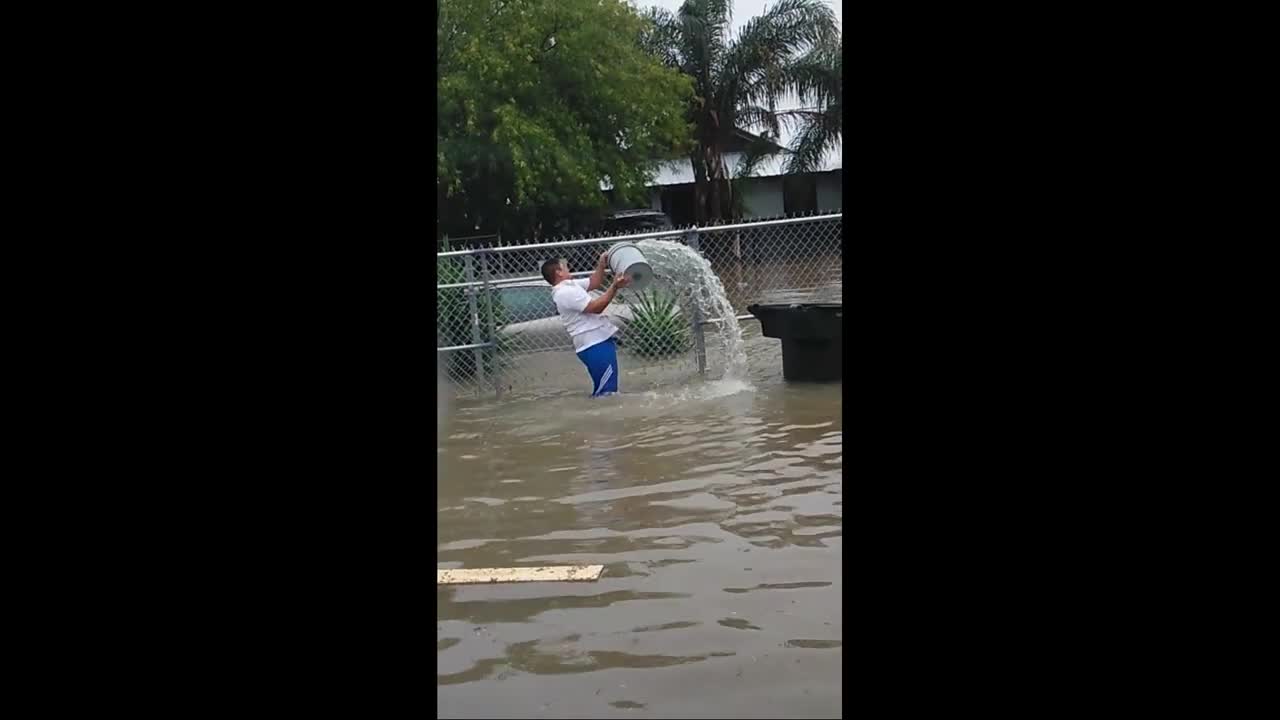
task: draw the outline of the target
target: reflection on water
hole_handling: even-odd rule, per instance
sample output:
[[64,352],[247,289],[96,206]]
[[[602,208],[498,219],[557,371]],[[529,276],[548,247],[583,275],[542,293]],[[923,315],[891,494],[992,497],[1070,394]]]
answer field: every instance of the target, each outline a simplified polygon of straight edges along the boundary
[[758,323],[744,322],[748,377],[666,385],[629,383],[625,365],[621,396],[592,400],[573,387],[505,401],[456,400],[438,447],[438,568],[590,563],[606,565],[599,582],[441,587],[437,591],[438,711],[441,717],[837,717],[841,707],[842,430],[840,385],[789,385],[782,382],[779,341],[760,337]]

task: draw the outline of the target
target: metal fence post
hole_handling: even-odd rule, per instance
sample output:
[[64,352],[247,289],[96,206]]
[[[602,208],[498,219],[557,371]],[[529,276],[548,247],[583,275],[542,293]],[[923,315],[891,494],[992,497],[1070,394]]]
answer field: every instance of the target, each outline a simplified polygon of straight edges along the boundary
[[[482,343],[475,286],[468,286],[464,291],[467,297],[471,319],[472,333],[472,343],[478,345]],[[477,392],[485,383],[485,372],[483,360],[483,353],[481,347],[475,347],[473,351],[478,381]],[[471,283],[475,282],[475,276],[473,256],[469,254],[464,256],[464,265],[466,282]]]
[[[692,334],[695,355],[699,376],[705,376],[706,370],[705,329],[706,320],[701,309],[701,295],[703,288],[698,288],[694,291],[700,296],[695,298],[693,305]],[[686,244],[701,255],[700,237],[696,229],[690,229],[685,236]]]
[[701,254],[700,243],[700,236],[696,228],[690,228],[685,234],[684,239],[687,245]]
[[502,398],[502,383],[501,374],[497,369],[498,341],[493,304],[494,291],[490,284],[490,273],[487,253],[480,253],[481,274],[485,298],[487,334],[486,341],[493,345],[489,350],[490,356],[493,360],[493,378],[495,385],[495,391],[498,399]]

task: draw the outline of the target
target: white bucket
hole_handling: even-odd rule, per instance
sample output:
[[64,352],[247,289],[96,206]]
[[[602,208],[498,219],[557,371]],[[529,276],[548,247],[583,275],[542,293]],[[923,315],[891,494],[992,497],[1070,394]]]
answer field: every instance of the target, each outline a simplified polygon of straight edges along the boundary
[[627,275],[631,280],[630,288],[639,290],[646,286],[652,278],[653,271],[636,245],[629,242],[622,242],[614,245],[608,251],[608,263],[615,276],[623,274]]

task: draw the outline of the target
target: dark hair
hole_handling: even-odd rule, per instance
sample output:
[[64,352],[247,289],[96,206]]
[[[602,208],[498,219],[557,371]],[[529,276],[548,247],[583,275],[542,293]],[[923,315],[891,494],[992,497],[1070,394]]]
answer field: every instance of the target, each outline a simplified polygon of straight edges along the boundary
[[545,280],[550,284],[554,284],[555,271],[559,266],[561,262],[559,259],[549,259],[544,261],[541,267],[541,273]]

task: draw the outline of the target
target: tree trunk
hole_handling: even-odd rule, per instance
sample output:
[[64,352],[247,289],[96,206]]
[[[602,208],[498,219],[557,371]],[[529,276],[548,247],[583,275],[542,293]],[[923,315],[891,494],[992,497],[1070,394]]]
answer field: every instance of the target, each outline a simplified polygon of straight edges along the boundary
[[732,190],[728,186],[728,181],[721,144],[718,138],[714,138],[705,144],[708,169],[707,171],[710,190],[708,213],[709,218],[716,220],[722,220],[729,216],[732,196]]
[[696,224],[700,225],[706,222],[707,216],[707,200],[708,186],[707,171],[703,156],[700,149],[691,154],[690,158],[694,175],[694,219]]
[[711,220],[722,220],[722,183],[723,167],[717,152],[718,148],[713,145],[706,148],[709,181],[708,216]]

